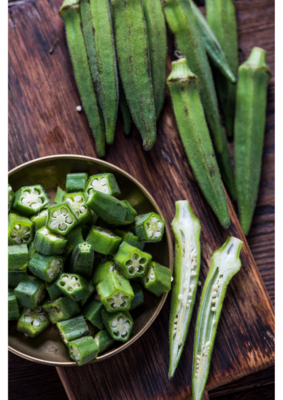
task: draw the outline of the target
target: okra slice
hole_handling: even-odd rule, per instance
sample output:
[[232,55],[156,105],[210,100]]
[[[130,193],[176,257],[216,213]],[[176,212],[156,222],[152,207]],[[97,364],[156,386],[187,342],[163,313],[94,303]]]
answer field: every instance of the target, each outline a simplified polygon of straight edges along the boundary
[[95,286],[93,285],[92,281],[88,281],[87,284],[87,292],[79,302],[80,306],[82,306],[83,307],[92,295],[93,294],[95,290]]
[[66,248],[67,244],[67,240],[62,236],[54,233],[49,230],[45,227],[39,229],[36,233],[34,241],[34,249],[38,252],[44,255],[62,255],[64,252]]
[[66,191],[65,191],[58,186],[57,189],[56,195],[54,200],[54,204],[59,204],[63,202],[64,195],[66,194]]
[[95,266],[96,266],[102,263],[109,262],[113,260],[113,255],[109,254],[110,255],[105,255],[98,252],[95,252],[95,257],[94,262]]
[[143,252],[137,248],[132,246],[126,242],[122,242],[120,246],[118,251],[113,258],[113,260],[117,266],[118,269],[122,274],[125,278],[130,279],[138,277],[142,277],[146,275],[148,266],[152,258],[150,254]]
[[33,223],[35,231],[36,231],[41,228],[45,226],[46,224],[48,211],[49,210],[45,209],[43,210],[37,214],[31,217],[31,220]]
[[35,248],[34,247],[34,242],[33,242],[29,245],[28,250],[29,261],[32,257],[33,257],[36,252]]
[[15,197],[13,205],[13,210],[23,215],[28,217],[36,214],[44,208],[49,204],[49,200],[42,186],[40,185],[35,185],[33,186],[26,186],[21,188],[15,193]]
[[113,196],[118,196],[121,192],[115,177],[112,173],[106,173],[104,174],[100,174],[91,176],[88,180],[86,186],[85,191],[85,195],[87,199],[94,190],[99,192]]
[[[20,314],[18,305],[16,297],[13,289],[8,289],[8,321],[19,318]],[[101,329],[103,329],[102,327]]]
[[90,227],[96,224],[96,223],[98,219],[98,217],[93,210],[89,209],[90,213],[90,218],[86,223],[86,225]]
[[99,192],[100,191],[92,190],[87,200],[87,205],[104,221],[111,225],[119,225],[123,224],[126,218],[128,211],[128,207],[121,201],[110,195]]
[[139,241],[137,236],[133,235],[135,234],[129,231],[127,232],[117,229],[115,229],[114,232],[116,234],[122,238],[122,240],[128,243],[133,246],[139,248],[137,249],[143,250],[145,243]]
[[59,298],[60,297],[62,293],[60,289],[54,284],[56,283],[51,283],[45,282],[45,286],[51,300],[55,300]]
[[64,258],[56,256],[46,256],[36,252],[29,262],[28,267],[29,271],[33,273],[32,274],[46,282],[50,283],[55,281],[59,275],[63,272],[64,262]]
[[78,244],[74,250],[71,257],[69,267],[69,272],[76,273],[87,279],[91,279],[93,269],[94,261],[94,250],[91,244],[86,242],[81,242],[83,243]]
[[88,292],[88,283],[84,278],[77,274],[71,274],[73,273],[68,274],[64,273],[59,276],[59,277],[56,282],[56,286],[60,289],[63,294],[77,302],[81,300]]
[[14,201],[15,195],[10,184],[8,184],[8,211],[9,213],[11,209]]
[[131,284],[134,294],[134,298],[131,303],[131,307],[130,309],[131,311],[138,307],[144,303],[144,297],[143,292],[138,282],[134,281],[133,280]]
[[121,202],[126,206],[128,210],[126,215],[125,220],[123,223],[123,225],[128,225],[133,223],[134,221],[135,223],[135,218],[137,214],[137,212],[131,205],[127,200],[122,200]]
[[92,299],[85,307],[82,312],[82,315],[93,325],[99,329],[104,329],[104,324],[102,319],[101,312],[104,307],[104,305],[99,301],[95,299]]
[[83,316],[77,316],[79,317],[72,318],[68,320],[56,323],[59,333],[60,336],[65,345],[67,346],[69,342],[81,337],[86,336],[88,336],[90,332]]
[[47,218],[46,227],[52,232],[59,235],[66,236],[70,231],[78,222],[77,216],[76,215],[71,208],[67,201],[60,204],[51,206],[48,210],[48,214]]
[[61,321],[67,320],[71,318],[80,312],[80,308],[77,302],[76,302],[70,298],[66,297],[60,297],[55,300],[49,300],[45,302],[42,306],[42,307],[46,312],[51,323],[54,324]]
[[66,251],[68,255],[74,250],[77,245],[83,242],[84,242],[84,240],[82,232],[82,228],[81,226],[77,226],[71,230],[67,235],[66,238],[68,242],[67,246]]
[[101,263],[95,267],[94,273],[93,276],[93,282],[94,286],[96,286],[105,279],[107,275],[111,272],[116,272],[118,271],[116,266],[114,262],[112,261],[108,261],[110,262]]
[[135,220],[135,230],[139,241],[144,242],[157,242],[161,241],[164,233],[165,222],[157,213],[152,212],[147,214],[137,216]]
[[92,337],[83,337],[69,342],[68,345],[69,355],[72,360],[76,362],[79,366],[83,365],[92,360],[96,358],[98,354],[98,347],[96,343]]
[[112,231],[106,228],[102,228],[97,226],[93,226],[87,237],[86,241],[92,245],[94,251],[106,255],[111,254],[111,255],[116,253],[122,240],[120,236],[115,235]]
[[[106,330],[101,330],[94,336],[94,340],[96,343],[98,347],[98,355],[102,354],[103,353],[111,347],[115,343]],[[104,329],[104,324],[103,327]]]
[[78,224],[82,225],[86,223],[91,219],[91,215],[90,210],[86,204],[86,202],[85,197],[83,192],[77,192],[73,193],[69,193],[64,196],[64,201],[68,202],[72,210],[75,214],[78,220]]
[[26,275],[21,281],[15,289],[14,292],[17,298],[18,302],[21,306],[30,308],[34,309],[43,301],[45,294],[45,287],[44,282],[37,278],[32,276]]
[[19,271],[26,272],[29,259],[29,255],[28,248],[26,244],[20,244],[22,245],[18,245],[8,246],[8,271]]
[[171,280],[172,274],[170,269],[163,266],[155,262],[150,262],[146,276],[142,278],[142,282],[145,288],[154,294],[158,297],[162,295],[162,294],[171,290]]
[[77,192],[83,192],[85,189],[86,183],[88,178],[88,174],[86,173],[71,173],[66,175],[66,189],[68,193]]
[[222,247],[213,253],[211,260],[211,264],[203,289],[199,306],[195,333],[192,380],[192,390],[193,400],[201,400],[205,386],[208,377],[212,352],[219,320],[227,287],[231,279],[241,269],[240,253],[243,242],[235,237],[229,237]]
[[36,337],[41,333],[49,326],[50,322],[47,317],[42,307],[37,307],[34,311],[30,308],[24,308],[18,321],[17,330],[32,338]]
[[8,287],[12,288],[16,288],[21,281],[26,275],[27,273],[24,271],[19,271],[15,272],[13,271],[9,271],[8,274]]
[[33,240],[34,234],[34,230],[32,221],[28,218],[19,216],[19,215],[12,213],[10,213],[8,219],[8,240],[10,244],[30,244]]
[[112,338],[116,341],[126,342],[129,338],[134,324],[132,317],[128,311],[122,311],[113,313],[109,313],[104,308],[102,311],[102,318],[105,326],[108,332]]

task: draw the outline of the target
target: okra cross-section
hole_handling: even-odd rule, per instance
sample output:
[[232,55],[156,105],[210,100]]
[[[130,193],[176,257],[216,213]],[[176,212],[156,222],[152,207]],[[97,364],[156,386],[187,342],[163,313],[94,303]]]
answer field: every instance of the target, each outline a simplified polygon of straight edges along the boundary
[[171,287],[171,280],[172,274],[170,269],[163,266],[155,262],[150,262],[146,276],[142,278],[142,282],[145,288],[154,294],[159,297],[164,293],[170,291]]
[[127,342],[131,334],[133,327],[134,322],[129,312],[127,311],[120,312],[110,313],[103,309],[102,312],[102,318],[105,326],[108,332],[112,338],[116,341]]
[[157,242],[161,241],[164,233],[165,222],[157,213],[152,212],[147,214],[137,216],[135,220],[135,230],[139,241],[144,242]]
[[59,235],[66,236],[75,225],[77,224],[78,220],[76,214],[72,210],[68,202],[64,202],[57,205],[51,206],[48,210],[48,214],[47,218],[46,227],[52,232]]
[[88,222],[91,218],[91,214],[90,210],[86,204],[86,200],[83,192],[78,192],[74,193],[69,193],[65,195],[64,196],[64,202],[68,202],[72,210],[75,214],[78,220],[78,224],[82,225]]
[[34,311],[30,308],[24,308],[18,321],[17,330],[32,338],[36,337],[41,333],[49,326],[50,322],[47,317],[42,307],[37,307]]
[[142,277],[146,275],[148,266],[152,258],[150,254],[143,252],[137,248],[134,247],[123,241],[120,246],[118,251],[113,258],[113,260],[121,273],[125,278],[129,279],[138,277]]
[[54,324],[58,322],[66,320],[74,316],[80,312],[80,308],[78,304],[73,300],[67,297],[60,297],[55,300],[49,300],[45,302],[42,306],[43,308],[46,312],[47,313],[51,323]]
[[8,289],[8,321],[19,318],[20,315],[17,300],[15,295],[13,289]]
[[126,218],[127,212],[128,214],[128,209],[127,205],[113,196],[99,192],[100,191],[92,190],[87,200],[87,205],[103,220],[107,223],[111,225],[119,225],[123,224]]
[[46,256],[36,252],[29,262],[28,267],[29,271],[33,273],[37,277],[45,281],[50,283],[57,279],[58,275],[63,272],[64,258],[56,256]]
[[61,337],[65,345],[68,345],[68,342],[72,341],[78,338],[89,335],[90,332],[83,316],[79,316],[65,321],[58,322],[56,325],[58,329],[60,337]]
[[33,241],[34,233],[33,223],[31,222],[29,218],[19,216],[19,215],[12,213],[10,213],[8,219],[8,240],[10,244],[29,244]]
[[8,184],[8,211],[9,213],[12,207],[15,196],[15,195],[10,184]]
[[83,316],[93,325],[99,329],[104,329],[104,326],[101,314],[102,309],[104,308],[103,304],[99,301],[95,299],[92,299],[85,307],[82,312]]
[[113,232],[108,229],[99,227],[97,226],[93,226],[87,237],[86,241],[93,246],[94,251],[105,255],[112,254],[116,253],[120,244],[122,240],[120,236],[115,235]]
[[77,192],[81,192],[85,190],[86,183],[88,178],[88,174],[86,173],[69,173],[71,174],[67,174],[66,181],[66,189],[68,193]]
[[63,294],[78,302],[79,301],[88,293],[88,284],[86,280],[84,278],[77,274],[68,274],[64,273],[59,276],[59,277],[56,282],[56,286],[60,289]]
[[79,366],[83,365],[92,360],[96,358],[98,354],[98,347],[96,343],[92,337],[83,337],[69,342],[68,345],[69,354],[71,359],[76,362]]
[[20,305],[26,307],[33,309],[37,306],[43,301],[45,294],[45,287],[44,283],[39,279],[35,277],[26,275],[21,281],[15,289],[14,292]]
[[41,228],[45,226],[46,224],[47,217],[48,211],[49,210],[45,209],[43,210],[37,214],[31,217],[31,220],[33,223],[35,231],[36,231]]
[[211,264],[203,289],[199,306],[195,333],[194,348],[192,383],[192,388],[193,400],[201,400],[206,383],[208,377],[212,352],[219,320],[227,287],[231,279],[241,269],[240,253],[243,242],[237,238],[229,237],[222,247],[213,253],[211,260]]
[[94,286],[96,286],[105,279],[107,275],[111,272],[117,272],[117,268],[116,265],[113,261],[109,261],[107,262],[101,263],[95,267],[94,273],[93,276],[93,282]]
[[118,184],[114,175],[110,173],[104,173],[106,174],[101,174],[90,176],[86,185],[85,192],[86,198],[90,197],[89,196],[93,190],[101,192],[112,196],[116,196],[120,194],[121,193]]
[[83,243],[78,244],[74,250],[72,254],[69,266],[69,271],[78,274],[87,279],[91,279],[93,269],[94,261],[94,252],[93,248],[91,244],[86,242],[81,242]]
[[26,271],[27,269],[28,262],[29,258],[28,248],[26,244],[22,244],[20,245],[8,246],[8,271]]
[[98,355],[99,355],[103,353],[108,349],[115,343],[106,330],[101,330],[94,336],[94,340],[96,343],[98,347]]
[[59,235],[56,234],[52,232],[45,227],[44,227],[40,229],[36,232],[36,233],[34,241],[34,249],[38,252],[44,255],[61,255],[63,254],[65,250],[67,245],[67,241],[63,236]]
[[13,210],[23,215],[28,217],[33,215],[37,213],[47,206],[49,202],[49,200],[42,186],[40,185],[36,185],[32,186],[28,186],[20,188],[15,194],[15,197],[13,205]]

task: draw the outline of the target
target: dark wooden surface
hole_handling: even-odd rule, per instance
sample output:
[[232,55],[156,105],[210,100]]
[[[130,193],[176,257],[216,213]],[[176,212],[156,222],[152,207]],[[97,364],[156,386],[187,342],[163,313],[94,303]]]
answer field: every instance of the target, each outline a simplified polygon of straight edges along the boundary
[[[62,25],[57,13],[61,1],[49,0],[34,0],[25,5],[11,8],[9,15],[9,129],[9,164],[10,168],[30,159],[50,154],[73,153],[95,156],[91,134],[84,115],[76,113],[75,106],[80,103],[73,77],[64,38]],[[144,398],[186,398],[188,379],[185,374],[190,375],[185,359],[191,355],[192,329],[188,338],[188,343],[175,382],[168,384],[166,376],[168,359],[167,333],[169,302],[167,301],[162,313],[147,333],[119,359],[115,357],[99,367],[86,367],[80,370],[60,369],[60,374],[64,382],[70,386],[73,382],[72,393],[77,393],[75,399],[102,398],[140,398],[141,392]],[[158,140],[153,151],[145,154],[141,149],[139,136],[135,130],[128,140],[123,135],[119,120],[115,145],[109,149],[106,159],[125,169],[138,179],[152,192],[170,221],[174,214],[174,202],[179,198],[187,198],[200,206],[203,202],[190,171],[177,134],[168,98],[158,128]],[[269,88],[268,99],[267,125],[263,164],[263,171],[259,199],[253,224],[248,241],[271,300],[274,301],[274,99],[274,74]],[[268,63],[274,73],[274,18],[274,5],[270,0],[252,1],[237,0],[236,4],[238,16],[241,59],[245,58],[253,45],[263,46],[268,52]],[[10,399],[67,398],[53,368],[34,364],[10,354]],[[245,377],[239,381],[210,391],[210,398],[233,399],[274,399],[273,378],[273,366],[264,371]],[[203,223],[202,241],[206,242],[205,255],[214,250],[216,240],[223,241],[226,236],[210,213],[195,206],[195,211]],[[103,369],[110,373],[116,387],[106,387],[97,392],[97,387],[102,387],[106,375]],[[136,369],[129,382],[116,371],[122,365],[131,372],[138,365]],[[217,341],[210,382],[219,380],[217,368],[217,350]],[[83,392],[84,378],[89,375],[91,394]],[[229,290],[231,299],[237,294],[237,277]],[[232,364],[241,353],[240,349],[230,359]],[[238,227],[236,220],[230,232],[236,234]],[[219,328],[218,340],[225,330],[223,324]],[[240,371],[239,365],[232,365],[231,372]],[[229,306],[226,301],[224,309],[229,310]],[[215,230],[219,238],[212,237]],[[49,53],[56,42],[54,52]],[[223,321],[227,317],[223,309]]]

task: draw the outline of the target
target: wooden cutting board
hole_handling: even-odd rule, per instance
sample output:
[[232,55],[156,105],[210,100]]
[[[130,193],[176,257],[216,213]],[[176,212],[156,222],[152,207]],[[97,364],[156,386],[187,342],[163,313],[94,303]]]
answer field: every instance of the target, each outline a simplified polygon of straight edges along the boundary
[[[119,119],[114,145],[108,148],[106,160],[126,170],[142,183],[154,195],[169,223],[173,220],[175,200],[188,199],[195,213],[202,222],[202,266],[200,280],[204,282],[212,252],[221,246],[228,236],[234,235],[244,241],[241,255],[242,269],[233,279],[228,288],[214,349],[207,388],[211,389],[274,364],[274,311],[245,238],[242,232],[232,204],[228,198],[229,210],[232,222],[228,231],[222,229],[200,192],[192,174],[179,138],[170,103],[168,95],[158,126],[158,139],[152,151],[146,153],[142,150],[140,137],[135,128],[129,137],[125,137]],[[69,153],[96,156],[93,139],[84,113],[77,113],[76,108],[80,103],[66,44],[63,25],[58,15],[62,0],[32,0],[10,10],[9,16],[9,168],[31,159],[47,155]],[[168,366],[168,324],[170,300],[170,295],[161,313],[150,329],[132,346],[116,356],[103,362],[78,368],[56,368],[69,398],[78,400],[93,399],[187,399],[190,392],[192,350],[197,307],[196,306],[184,351],[173,381],[167,378]],[[255,28],[262,25],[268,6],[268,0],[250,1],[240,0],[235,3],[244,17],[240,19],[244,25],[250,12],[258,12],[257,16],[253,15],[254,24],[248,41],[240,44],[244,59],[254,44],[268,49],[269,41]],[[173,53],[173,38],[168,34],[168,52],[171,57]],[[170,68],[170,61],[168,57],[168,73]],[[199,302],[201,289],[197,298]]]

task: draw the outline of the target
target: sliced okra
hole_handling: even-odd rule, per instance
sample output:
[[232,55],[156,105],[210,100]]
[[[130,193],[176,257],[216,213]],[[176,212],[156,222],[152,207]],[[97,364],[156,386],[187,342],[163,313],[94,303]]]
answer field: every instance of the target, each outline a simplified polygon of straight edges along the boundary
[[45,294],[45,287],[44,282],[37,278],[32,276],[26,275],[21,281],[15,289],[14,292],[17,298],[19,304],[24,307],[28,307],[33,309],[37,306],[43,301]]
[[8,211],[9,213],[11,209],[14,201],[15,195],[10,184],[8,184]]
[[66,181],[66,189],[68,193],[77,192],[83,192],[85,189],[86,183],[88,178],[88,174],[86,173],[69,173],[71,174],[67,174]]
[[212,352],[219,320],[227,287],[231,279],[241,269],[240,253],[243,242],[237,238],[229,237],[222,247],[213,253],[211,260],[211,264],[203,289],[199,306],[195,332],[194,347],[192,382],[192,388],[193,400],[201,400],[206,383],[208,377]]
[[82,232],[82,228],[81,226],[77,226],[71,230],[67,235],[66,238],[68,242],[67,246],[66,251],[68,255],[74,250],[76,246],[84,241],[83,235]]
[[110,255],[105,255],[101,253],[97,252],[95,252],[95,257],[94,262],[95,266],[96,266],[102,263],[109,262],[113,260],[113,255],[109,254]]
[[86,224],[82,226],[82,236],[85,241],[87,237],[88,236],[91,229],[91,226],[90,226]]
[[74,193],[69,193],[65,195],[63,200],[64,202],[68,202],[72,210],[75,214],[78,220],[78,224],[82,225],[86,223],[91,219],[91,215],[90,210],[86,204],[86,202],[85,197],[83,192],[76,192]]
[[109,313],[104,308],[102,311],[102,318],[105,326],[108,332],[112,338],[116,341],[126,342],[129,338],[134,324],[132,317],[128,311],[121,311],[113,313]]
[[144,303],[144,297],[143,292],[138,282],[134,281],[133,280],[131,284],[134,294],[134,298],[131,303],[131,307],[130,309],[131,311],[138,307]]
[[27,274],[25,271],[9,271],[8,274],[8,287],[12,288],[16,288],[21,281]]
[[41,333],[49,326],[50,322],[47,317],[45,312],[42,307],[38,307],[33,310],[30,308],[24,308],[18,321],[17,330],[32,338],[37,336]]
[[45,286],[51,300],[55,300],[59,298],[62,294],[62,293],[59,288],[54,284],[56,283],[51,283],[45,282]]
[[115,229],[114,232],[116,234],[122,238],[122,240],[128,243],[133,246],[139,248],[137,249],[143,250],[145,243],[139,241],[137,236],[133,235],[135,234],[129,231],[127,232],[117,229]]
[[28,250],[29,261],[32,257],[33,257],[36,252],[35,248],[34,247],[34,242],[33,242],[29,245]]
[[79,366],[83,365],[92,360],[96,358],[98,354],[98,347],[96,343],[92,337],[83,337],[69,342],[68,345],[69,355],[72,360],[76,362]]
[[[13,289],[8,289],[8,320],[11,320],[19,318],[20,315],[19,308],[15,294]],[[102,327],[101,329],[103,329]]]
[[56,323],[59,333],[60,336],[65,345],[68,345],[69,342],[84,336],[88,336],[90,332],[83,316],[78,316],[67,320]]
[[126,215],[125,220],[123,223],[123,225],[128,225],[135,222],[135,218],[137,214],[137,212],[131,205],[127,200],[122,200],[121,202],[126,206],[128,210]]
[[18,245],[8,246],[8,271],[19,271],[26,272],[29,259],[28,245],[24,244],[20,244],[22,245]]
[[71,208],[68,202],[63,202],[63,203],[56,205],[51,206],[48,210],[48,214],[47,218],[46,227],[52,232],[59,235],[66,236],[70,231],[78,222],[77,216],[76,215]]
[[91,192],[95,190],[112,196],[118,196],[121,192],[115,177],[112,173],[104,173],[106,174],[101,174],[90,176],[86,185],[85,192],[86,199],[90,196]]
[[35,185],[33,186],[26,186],[21,188],[15,193],[15,197],[13,205],[13,210],[23,215],[28,217],[36,214],[43,209],[49,204],[49,200],[42,186],[40,185]]
[[[111,347],[115,343],[106,330],[100,330],[94,337],[94,340],[96,343],[98,347],[98,355],[102,354],[103,353]],[[104,329],[104,323],[103,325],[103,329]]]
[[19,216],[19,215],[12,213],[10,213],[8,219],[8,240],[10,244],[30,244],[33,240],[34,234],[34,230],[32,221],[28,218]]
[[59,204],[63,202],[64,195],[66,194],[66,191],[65,191],[58,186],[57,189],[56,195],[54,200],[54,204]]
[[144,242],[157,242],[161,241],[164,233],[165,222],[157,213],[152,212],[147,214],[137,216],[135,219],[135,230],[139,241]]
[[86,242],[81,242],[83,243],[78,244],[74,250],[71,257],[69,267],[69,272],[78,274],[87,279],[91,279],[93,269],[94,261],[94,250],[91,244]]
[[146,275],[148,266],[152,258],[150,254],[143,252],[137,248],[132,246],[126,242],[122,242],[120,246],[118,251],[113,258],[113,260],[117,266],[118,269],[122,274],[125,278],[129,279],[138,277],[142,277]]
[[82,312],[82,315],[93,325],[99,329],[104,329],[104,324],[102,319],[101,312],[104,307],[102,303],[96,299],[92,299],[85,307]]
[[96,224],[96,223],[98,219],[98,217],[93,210],[89,209],[90,213],[90,217],[89,221],[86,222],[86,225],[90,227]]
[[161,296],[162,294],[171,290],[171,281],[172,273],[170,269],[163,266],[155,262],[150,262],[146,276],[142,278],[142,282],[145,288],[157,296]]
[[127,135],[130,133],[132,120],[131,115],[128,104],[126,98],[122,83],[120,76],[119,77],[119,108],[122,115],[124,133]]
[[99,227],[97,226],[93,226],[86,240],[87,242],[91,244],[95,252],[96,252],[107,255],[110,254],[115,254],[117,251],[120,244],[122,240],[120,236],[115,235],[111,230],[104,228]]
[[36,233],[34,241],[34,249],[38,252],[44,255],[62,255],[64,252],[66,248],[67,244],[67,240],[62,236],[54,233],[49,230],[45,227],[39,229]]
[[107,275],[111,272],[116,272],[118,271],[116,266],[114,262],[112,261],[107,261],[109,262],[101,263],[95,267],[93,277],[93,282],[94,286],[96,286],[105,279]]
[[31,220],[33,223],[35,231],[36,231],[41,228],[45,226],[46,225],[48,210],[46,209],[44,209],[37,214],[31,217]]
[[79,301],[86,295],[88,294],[88,283],[84,278],[77,274],[71,274],[64,273],[59,276],[59,277],[56,282],[56,285],[61,291],[64,295],[78,302]]
[[59,275],[59,274],[63,272],[64,262],[64,258],[56,256],[46,256],[36,252],[29,262],[28,267],[29,271],[33,273],[32,274],[46,282],[50,283],[55,281]]
[[93,294],[95,290],[95,286],[93,284],[91,280],[90,280],[88,281],[87,282],[87,292],[84,296],[79,302],[80,306],[83,307],[92,295]]
[[128,212],[128,207],[121,201],[110,195],[102,193],[96,190],[92,190],[87,200],[87,204],[102,220],[111,225],[120,225],[124,223]]
[[55,300],[49,300],[45,302],[42,306],[42,307],[46,312],[51,323],[54,324],[61,321],[67,320],[71,318],[80,312],[80,308],[77,302],[76,302],[70,298],[66,297],[60,297]]

